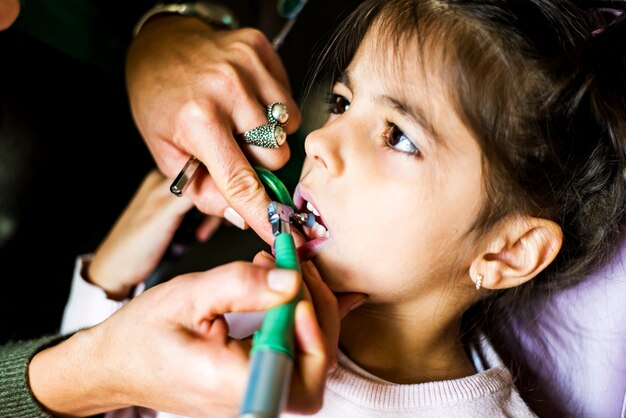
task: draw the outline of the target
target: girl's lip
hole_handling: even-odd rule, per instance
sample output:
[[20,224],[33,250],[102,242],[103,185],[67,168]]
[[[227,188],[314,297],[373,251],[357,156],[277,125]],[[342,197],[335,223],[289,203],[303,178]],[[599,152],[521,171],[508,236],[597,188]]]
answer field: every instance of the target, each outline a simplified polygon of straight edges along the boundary
[[309,260],[313,258],[317,255],[318,249],[329,239],[325,238],[318,238],[313,240],[306,242],[301,245],[297,247],[297,250],[300,260],[305,261]]
[[308,194],[303,188],[300,182],[296,187],[295,190],[293,198],[296,210],[300,211],[304,209],[306,205],[306,201],[304,196],[307,196]]
[[317,210],[320,215],[316,216],[316,221],[320,224],[326,227],[323,218],[319,209],[314,200],[308,191],[299,183],[296,187],[293,198],[295,208],[299,211],[304,211],[306,208],[307,202],[311,204]]
[[[319,249],[329,238],[317,236],[319,237],[313,239],[309,239],[304,243],[298,247],[299,256],[304,260],[308,260],[314,257],[317,253]],[[317,209],[317,207],[308,191],[300,184],[298,184],[294,193],[293,199],[296,210],[310,212],[306,209],[307,201]],[[316,222],[325,227],[322,216],[315,216]]]

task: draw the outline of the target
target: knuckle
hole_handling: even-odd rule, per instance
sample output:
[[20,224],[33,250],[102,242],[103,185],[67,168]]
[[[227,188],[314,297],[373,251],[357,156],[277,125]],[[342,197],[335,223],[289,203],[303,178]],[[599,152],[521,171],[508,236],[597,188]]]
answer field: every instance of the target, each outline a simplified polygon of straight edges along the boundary
[[202,193],[194,197],[193,201],[195,206],[202,212],[207,215],[218,215],[218,213],[215,213],[214,204],[215,197],[213,193]]
[[198,280],[193,280],[196,276],[192,273],[189,274],[181,275],[169,280],[162,285],[154,288],[155,300],[167,302],[169,300],[180,300],[186,297],[186,291]]
[[242,278],[249,273],[249,269],[247,264],[243,261],[236,261],[232,263],[231,262],[230,267],[231,273],[237,278]]
[[225,178],[224,182],[225,192],[229,201],[234,204],[246,202],[250,202],[263,193],[264,189],[252,168],[253,167],[242,167],[229,171]]
[[247,262],[241,261],[236,261],[231,264],[231,272],[234,278],[239,281],[239,286],[244,290],[250,290],[251,287],[254,287],[260,276],[260,270],[256,268],[251,264]]
[[207,109],[195,100],[188,100],[179,107],[176,117],[176,122],[173,127],[172,134],[172,142],[180,147],[185,148],[187,140],[190,136],[190,130],[199,125],[204,123],[207,117]]
[[269,43],[266,37],[260,30],[253,28],[244,28],[241,33],[242,39],[248,44],[255,50],[264,46]]
[[216,75],[213,80],[219,83],[230,94],[246,92],[245,85],[240,73],[236,66],[229,62],[223,62],[218,64],[214,68]]
[[243,57],[247,64],[252,64],[257,62],[257,52],[255,48],[251,45],[243,41],[236,41],[231,44],[232,49],[238,56]]

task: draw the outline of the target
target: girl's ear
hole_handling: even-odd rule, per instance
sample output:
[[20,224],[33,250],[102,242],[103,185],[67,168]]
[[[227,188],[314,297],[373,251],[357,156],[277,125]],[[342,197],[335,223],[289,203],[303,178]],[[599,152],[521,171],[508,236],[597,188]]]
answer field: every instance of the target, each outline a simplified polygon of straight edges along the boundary
[[486,241],[485,249],[475,258],[470,267],[470,276],[474,282],[478,275],[482,276],[482,287],[488,289],[504,289],[514,287],[524,283],[532,279],[554,260],[562,245],[562,230],[555,222],[545,219],[516,215],[507,219],[500,225],[496,234]]

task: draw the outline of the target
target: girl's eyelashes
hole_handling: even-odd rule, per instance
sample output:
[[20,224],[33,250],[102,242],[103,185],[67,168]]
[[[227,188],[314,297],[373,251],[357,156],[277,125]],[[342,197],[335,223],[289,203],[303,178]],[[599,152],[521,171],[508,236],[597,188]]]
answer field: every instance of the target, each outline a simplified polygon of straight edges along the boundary
[[396,125],[386,120],[386,128],[383,135],[384,144],[394,150],[415,156],[419,156],[421,153],[419,149],[415,145]]
[[329,113],[334,114],[342,114],[346,112],[350,106],[348,99],[341,95],[333,93],[329,93],[327,96],[326,101],[328,108]]
[[[385,145],[396,151],[415,156],[419,156],[421,152],[409,138],[404,133],[398,126],[386,120],[385,125],[386,127],[382,135]],[[330,114],[340,115],[346,112],[350,106],[350,102],[346,97],[336,93],[331,92],[326,97],[326,103]]]

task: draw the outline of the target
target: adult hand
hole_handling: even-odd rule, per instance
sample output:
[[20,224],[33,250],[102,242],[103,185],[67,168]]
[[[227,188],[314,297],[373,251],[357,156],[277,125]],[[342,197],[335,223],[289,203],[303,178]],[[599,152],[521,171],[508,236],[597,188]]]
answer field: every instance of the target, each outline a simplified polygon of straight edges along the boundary
[[286,129],[287,133],[295,132],[300,123],[300,113],[291,95],[287,76],[279,57],[263,34],[253,28],[230,31],[216,31],[198,19],[167,15],[153,19],[144,26],[129,49],[126,71],[126,76],[131,108],[136,124],[161,171],[170,178],[175,177],[192,154],[207,166],[209,176],[204,170],[185,192],[203,213],[222,216],[226,213],[230,221],[243,228],[245,220],[266,242],[271,242],[272,236],[266,218],[266,209],[270,200],[249,161],[274,170],[285,164],[289,157],[289,148],[285,143],[279,149],[268,149],[237,143],[235,136],[255,127],[267,123],[266,106],[277,101],[284,103],[289,109],[290,117]]
[[[228,327],[222,315],[227,312],[259,311],[271,308],[292,299],[299,289],[300,277],[293,271],[274,269],[243,262],[235,262],[204,272],[184,275],[152,288],[141,294],[99,325],[79,332],[60,344],[38,353],[29,366],[29,380],[34,394],[39,402],[56,414],[83,416],[131,405],[137,405],[185,416],[204,417],[233,416],[241,403],[248,376],[248,343],[227,338]],[[296,391],[291,390],[289,403],[295,411],[311,412],[321,405],[327,359],[324,338],[315,318],[310,301],[301,301],[296,308],[297,368],[318,377]]]

